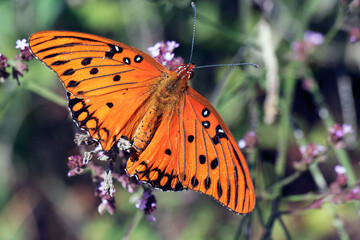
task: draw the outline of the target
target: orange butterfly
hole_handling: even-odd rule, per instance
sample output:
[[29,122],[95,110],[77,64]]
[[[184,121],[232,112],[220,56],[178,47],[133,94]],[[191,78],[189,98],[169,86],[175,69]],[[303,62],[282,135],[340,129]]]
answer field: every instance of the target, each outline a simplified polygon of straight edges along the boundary
[[172,71],[166,68],[148,54],[130,46],[98,36],[76,32],[58,31],[46,31],[33,34],[28,42],[34,55],[56,72],[66,89],[72,116],[79,126],[84,129],[101,144],[103,150],[110,150],[121,137],[131,140],[130,158],[127,163],[126,171],[130,175],[136,175],[138,179],[160,189],[176,191],[186,189],[201,192],[214,198],[232,211],[244,214],[253,210],[255,203],[254,187],[244,158],[237,144],[229,130],[215,109],[204,97],[188,86],[187,81],[193,77],[194,64],[183,65]]

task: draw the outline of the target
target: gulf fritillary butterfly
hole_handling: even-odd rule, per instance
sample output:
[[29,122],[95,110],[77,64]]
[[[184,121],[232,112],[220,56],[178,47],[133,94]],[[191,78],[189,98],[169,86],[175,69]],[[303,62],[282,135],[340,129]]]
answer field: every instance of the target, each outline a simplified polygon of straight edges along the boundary
[[108,151],[123,137],[131,140],[130,157],[127,162],[126,172],[131,176],[136,175],[138,179],[160,189],[177,191],[186,189],[201,192],[212,197],[232,211],[244,214],[253,210],[255,203],[254,187],[244,158],[231,133],[215,109],[204,97],[188,86],[187,81],[193,77],[194,64],[183,65],[172,71],[166,68],[149,55],[131,46],[101,37],[84,33],[61,31],[44,31],[33,34],[30,38],[29,43],[32,53],[56,73],[67,90],[68,104],[75,122],[101,144],[103,150]]

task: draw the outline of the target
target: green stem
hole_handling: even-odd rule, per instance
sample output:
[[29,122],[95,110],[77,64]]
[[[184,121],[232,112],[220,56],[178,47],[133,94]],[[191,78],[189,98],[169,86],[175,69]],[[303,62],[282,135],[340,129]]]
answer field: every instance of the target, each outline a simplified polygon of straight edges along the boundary
[[67,106],[65,98],[58,95],[52,91],[47,88],[41,87],[39,85],[32,81],[25,81],[23,85],[25,88],[53,102],[61,106]]
[[135,215],[130,224],[125,234],[122,239],[122,240],[126,240],[130,239],[130,236],[133,231],[139,223],[142,218],[144,215],[144,213],[142,211],[138,210]]
[[285,174],[286,158],[287,150],[289,142],[290,123],[290,119],[291,109],[293,102],[295,85],[296,81],[296,70],[298,66],[298,62],[291,62],[288,68],[287,74],[286,74],[283,82],[284,88],[284,96],[282,101],[280,101],[281,116],[280,123],[278,140],[278,156],[276,160],[275,168],[275,172],[278,179],[283,178]]
[[322,194],[326,193],[328,190],[327,184],[325,179],[318,166],[316,162],[313,163],[309,165],[309,170],[317,186]]

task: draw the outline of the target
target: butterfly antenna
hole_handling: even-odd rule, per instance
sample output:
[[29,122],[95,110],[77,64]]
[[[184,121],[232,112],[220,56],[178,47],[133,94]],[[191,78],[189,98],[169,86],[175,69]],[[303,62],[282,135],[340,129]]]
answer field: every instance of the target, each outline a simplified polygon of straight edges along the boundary
[[232,64],[219,64],[209,65],[199,66],[195,66],[194,69],[206,68],[213,67],[231,66],[237,66],[248,65],[252,66],[256,68],[259,68],[259,65],[252,63],[236,63]]
[[196,15],[196,6],[194,2],[191,2],[191,6],[193,9],[194,18],[192,19],[194,19],[193,22],[193,29],[192,40],[191,49],[189,61],[189,65],[191,63],[193,52],[195,37],[195,31]]

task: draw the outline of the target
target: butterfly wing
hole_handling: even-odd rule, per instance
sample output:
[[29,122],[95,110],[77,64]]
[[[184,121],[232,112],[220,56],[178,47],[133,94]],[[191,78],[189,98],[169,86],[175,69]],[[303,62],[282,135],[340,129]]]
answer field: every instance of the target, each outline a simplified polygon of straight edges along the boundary
[[164,190],[175,190],[189,189],[203,193],[212,197],[231,210],[240,213],[249,213],[255,206],[255,194],[248,168],[239,148],[229,130],[217,112],[205,98],[189,87],[179,101],[178,107],[166,113],[167,118],[163,118],[152,140],[146,149],[140,155],[137,161],[128,160],[127,172],[131,175],[137,175],[139,179]]
[[132,137],[138,125],[146,111],[149,103],[149,99],[157,84],[168,70],[149,55],[137,49],[115,41],[90,34],[62,31],[45,31],[33,34],[29,40],[30,48],[34,55],[54,71],[58,76],[68,92],[69,104],[73,117],[80,127],[88,131],[93,138],[98,139],[104,150],[109,150],[116,141],[122,136]]

